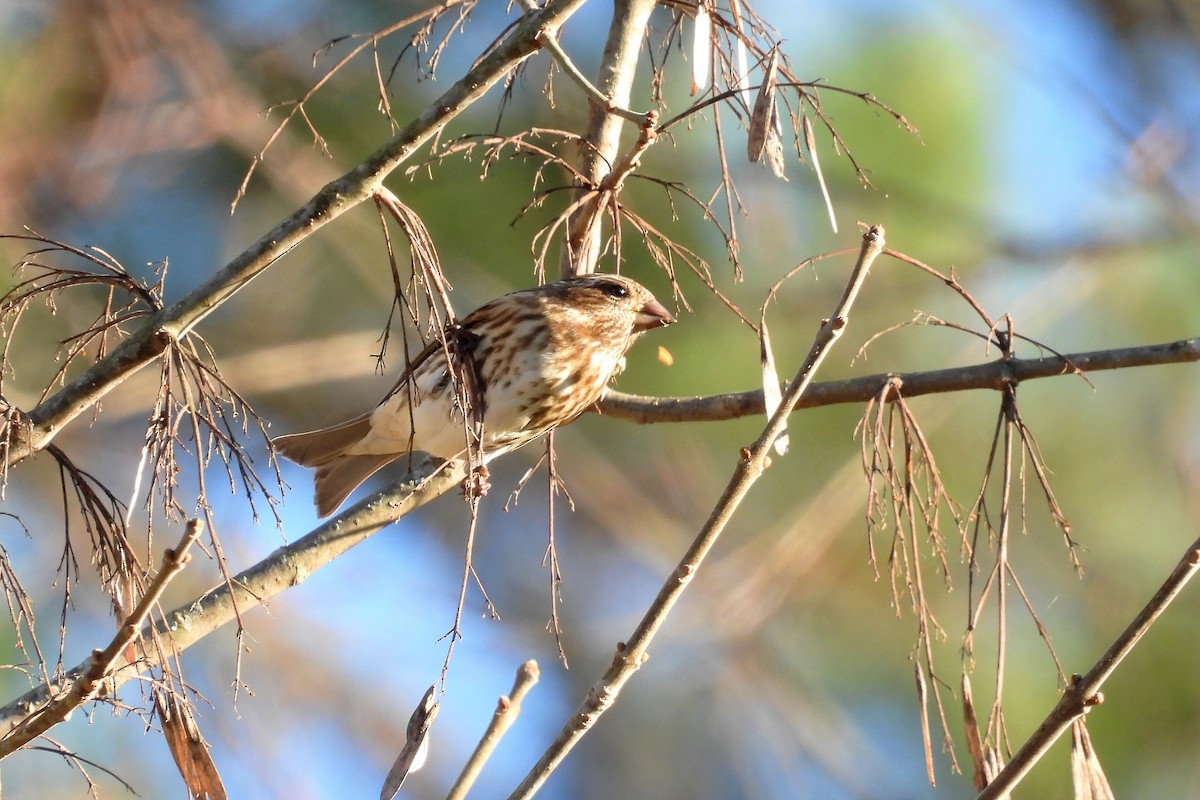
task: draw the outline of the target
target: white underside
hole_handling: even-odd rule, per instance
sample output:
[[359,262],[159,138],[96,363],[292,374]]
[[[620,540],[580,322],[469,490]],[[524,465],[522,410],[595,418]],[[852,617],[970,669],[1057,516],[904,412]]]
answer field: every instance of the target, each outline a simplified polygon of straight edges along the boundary
[[[347,455],[387,454],[407,452],[410,448],[447,459],[461,455],[467,448],[468,436],[462,413],[453,402],[453,389],[446,389],[434,396],[433,390],[444,377],[444,368],[418,376],[413,391],[402,388],[379,405],[371,414],[371,433],[345,451]],[[515,375],[542,375],[541,385],[531,386],[528,381],[514,380],[507,388],[502,380],[493,380],[487,389],[487,403],[484,421],[484,444],[485,460],[524,442],[529,438],[519,435],[527,431],[531,418],[528,395],[547,393],[551,397],[570,390],[571,369],[562,367],[553,372],[538,349],[516,354],[513,365]],[[617,372],[623,359],[601,343],[593,341],[576,343],[589,359],[587,371],[609,377]],[[415,401],[410,415],[409,406],[410,393]]]

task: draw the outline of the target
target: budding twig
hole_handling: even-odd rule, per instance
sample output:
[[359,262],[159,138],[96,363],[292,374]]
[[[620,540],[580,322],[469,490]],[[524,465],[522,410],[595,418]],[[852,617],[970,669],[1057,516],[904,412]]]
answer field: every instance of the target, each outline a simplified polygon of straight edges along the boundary
[[1200,569],[1200,538],[1191,544],[1172,572],[1145,606],[1089,671],[1066,688],[1060,700],[1033,734],[978,796],[978,800],[994,800],[1008,795],[1060,736],[1092,706],[1100,702],[1099,690],[1140,639]]
[[165,551],[161,568],[151,581],[137,606],[120,627],[107,648],[94,650],[86,668],[66,692],[27,717],[0,741],[0,759],[14,752],[66,719],[75,708],[95,698],[105,680],[114,673],[124,652],[139,636],[152,608],[158,603],[167,585],[186,565],[190,559],[189,549],[199,536],[204,524],[196,518],[188,522],[182,538],[176,547]]
[[447,796],[447,800],[463,800],[474,784],[484,765],[490,757],[504,735],[519,715],[524,698],[540,678],[540,670],[536,661],[530,659],[518,668],[512,691],[499,699],[496,710],[483,736]]
[[[234,618],[236,614],[266,602],[282,591],[300,584],[318,569],[389,524],[460,484],[465,476],[460,462],[451,462],[437,469],[428,461],[414,461],[413,472],[407,480],[394,483],[330,519],[303,537],[278,549],[266,558],[199,597],[182,604],[158,623],[159,633],[171,635],[174,649],[180,652]],[[51,687],[42,684],[0,708],[0,732],[14,730],[55,703]],[[147,653],[134,664],[119,664],[107,677],[107,684],[115,688],[158,663],[154,655]],[[68,679],[78,682],[88,673],[94,662],[89,660],[67,672]],[[0,746],[7,745],[11,732],[0,740]],[[139,625],[142,635],[150,635],[145,625]]]

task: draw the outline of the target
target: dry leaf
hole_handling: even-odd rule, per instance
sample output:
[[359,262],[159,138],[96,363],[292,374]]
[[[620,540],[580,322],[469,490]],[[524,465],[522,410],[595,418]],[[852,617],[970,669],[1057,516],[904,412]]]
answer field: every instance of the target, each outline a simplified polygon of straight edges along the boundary
[[386,778],[380,796],[381,800],[390,800],[397,794],[408,775],[422,767],[426,761],[429,746],[428,733],[439,708],[436,702],[436,686],[430,686],[419,704],[410,717],[406,732],[406,742]]
[[748,159],[753,163],[759,163],[767,146],[768,137],[778,123],[775,88],[778,65],[778,48],[773,48],[770,52],[763,74],[763,78],[754,102],[749,125],[747,148]]
[[776,80],[778,68],[778,46],[770,51],[763,74],[763,78],[755,100],[750,119],[747,144],[747,154],[750,161],[755,164],[765,157],[767,165],[775,176],[786,181],[782,123],[779,116],[776,92]]
[[1092,745],[1084,719],[1081,718],[1072,723],[1071,768],[1075,800],[1114,800],[1114,795]]
[[[764,402],[767,419],[772,417],[781,404],[782,394],[768,335],[767,326],[763,318],[760,325],[760,360],[762,369]],[[781,456],[786,454],[789,446],[789,438],[785,426],[772,444],[775,450]]]
[[764,151],[767,165],[775,177],[787,181],[785,170],[786,159],[782,136],[782,129],[776,112],[774,124],[768,130]]
[[165,699],[162,695],[156,695],[155,703],[164,737],[186,786],[190,796],[196,800],[226,800],[226,793],[207,744],[201,736],[190,711],[174,694]]
[[964,723],[964,734],[968,750],[973,766],[973,784],[976,790],[981,791],[987,784],[989,780],[985,750],[980,734],[977,714],[974,702],[970,681],[968,675],[964,673],[962,677],[962,700]]

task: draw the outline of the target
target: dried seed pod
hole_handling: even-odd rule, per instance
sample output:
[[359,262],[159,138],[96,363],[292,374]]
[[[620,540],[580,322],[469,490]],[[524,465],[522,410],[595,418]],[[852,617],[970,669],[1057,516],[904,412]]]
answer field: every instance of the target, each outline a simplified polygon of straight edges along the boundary
[[[753,163],[759,163],[768,147],[768,141],[779,125],[779,121],[775,94],[776,78],[778,67],[778,48],[773,48],[769,54],[766,66],[763,71],[763,79],[756,96],[750,119],[747,152],[749,160]],[[775,139],[781,138],[776,134]]]

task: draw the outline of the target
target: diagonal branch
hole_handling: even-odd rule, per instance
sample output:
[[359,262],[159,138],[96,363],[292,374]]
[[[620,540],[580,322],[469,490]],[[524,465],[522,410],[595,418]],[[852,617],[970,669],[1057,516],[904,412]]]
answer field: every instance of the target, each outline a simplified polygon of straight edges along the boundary
[[510,35],[449,89],[378,150],[340,178],[328,183],[306,204],[223,267],[213,277],[174,304],[148,317],[145,323],[111,353],[28,413],[26,423],[11,426],[2,455],[8,467],[41,450],[71,421],[139,369],[162,354],[171,341],[179,339],[245,285],[320,228],[371,197],[382,185],[383,180],[421,146],[540,47],[537,37],[542,30],[556,30],[585,0],[548,0],[542,8],[530,11]]
[[[458,462],[452,462],[440,469],[429,459],[415,462],[407,480],[389,486],[321,525],[300,539],[276,550],[265,559],[195,599],[182,604],[154,626],[159,634],[170,635],[175,650],[180,652],[234,618],[235,614],[264,603],[281,592],[303,582],[314,572],[369,536],[461,483],[466,473]],[[41,684],[0,709],[0,736],[6,736],[26,718],[39,713],[64,691],[64,687]],[[112,690],[158,664],[159,656],[146,652],[134,663],[118,658],[107,684]],[[91,663],[91,658],[66,673],[66,692],[84,680]],[[143,637],[150,636],[149,626],[143,626],[140,632]]]
[[500,697],[495,711],[481,740],[463,768],[458,778],[447,795],[447,800],[464,800],[477,779],[487,761],[495,750],[503,736],[514,723],[520,713],[523,700],[540,678],[540,669],[536,661],[529,659],[518,668],[513,687],[509,695]]
[[138,604],[106,648],[95,650],[89,660],[79,668],[82,672],[69,689],[27,716],[19,725],[8,731],[0,742],[0,758],[12,753],[45,733],[52,727],[65,720],[73,710],[95,698],[106,680],[119,668],[118,663],[129,646],[136,641],[150,612],[159,601],[167,585],[190,561],[189,549],[202,532],[202,522],[194,519],[187,523],[184,535],[176,547],[165,551],[160,571],[150,583]]
[[1052,711],[1009,762],[978,796],[978,800],[991,800],[1008,796],[1011,791],[1063,733],[1092,707],[1104,701],[1098,691],[1120,663],[1200,569],[1200,538],[1192,543],[1171,573],[1154,595],[1086,675],[1074,679]]

